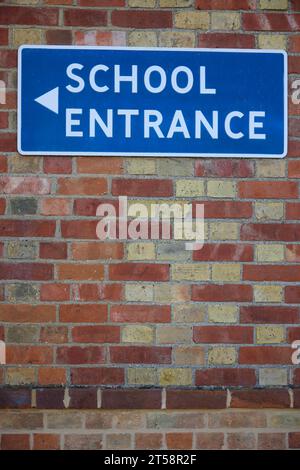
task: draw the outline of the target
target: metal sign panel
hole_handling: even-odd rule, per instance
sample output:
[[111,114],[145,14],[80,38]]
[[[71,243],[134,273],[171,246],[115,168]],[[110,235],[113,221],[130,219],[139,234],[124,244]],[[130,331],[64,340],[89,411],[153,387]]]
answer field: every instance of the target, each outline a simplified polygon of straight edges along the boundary
[[18,141],[18,151],[25,155],[86,155],[160,156],[261,157],[281,158],[287,154],[287,57],[285,51],[218,49],[112,48],[108,47],[26,46],[19,48]]

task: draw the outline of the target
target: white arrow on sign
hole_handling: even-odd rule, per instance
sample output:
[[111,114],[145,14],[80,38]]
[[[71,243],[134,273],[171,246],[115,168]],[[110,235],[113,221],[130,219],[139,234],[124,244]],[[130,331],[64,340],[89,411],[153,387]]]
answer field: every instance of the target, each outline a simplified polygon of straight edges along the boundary
[[55,113],[58,114],[59,110],[59,87],[56,87],[35,99],[35,101]]

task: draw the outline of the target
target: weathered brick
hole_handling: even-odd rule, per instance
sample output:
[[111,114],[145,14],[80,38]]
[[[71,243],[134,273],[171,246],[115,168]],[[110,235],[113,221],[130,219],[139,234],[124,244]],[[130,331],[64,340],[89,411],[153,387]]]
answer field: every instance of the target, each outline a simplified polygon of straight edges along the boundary
[[236,30],[240,29],[241,24],[241,20],[240,13],[236,12],[217,12],[213,11],[211,14],[211,26],[212,30]]
[[189,29],[206,30],[209,28],[210,20],[209,14],[207,12],[193,11],[176,11],[174,19],[174,25],[176,28]]
[[283,327],[277,326],[261,326],[256,328],[256,340],[257,344],[272,344],[281,343],[285,342],[285,332]]
[[216,304],[210,305],[212,304],[208,305],[208,318],[210,322],[217,323],[236,323],[238,318],[238,311],[237,307],[233,305]]
[[259,369],[259,384],[262,386],[282,386],[287,385],[287,370],[279,368],[263,368]]
[[153,343],[154,341],[154,331],[152,327],[148,326],[136,325],[132,326],[127,325],[122,328],[122,333],[121,338],[122,342],[127,343]]
[[148,368],[142,367],[144,368],[129,368],[127,371],[127,380],[129,384],[134,385],[150,385],[152,386],[158,384],[157,369],[152,368]]
[[209,364],[220,365],[230,365],[235,364],[236,360],[236,350],[232,347],[213,347],[209,349],[208,354],[208,362]]
[[204,349],[200,347],[195,346],[191,347],[185,346],[180,346],[175,348],[174,353],[174,361],[176,365],[203,365],[205,362],[205,358]]

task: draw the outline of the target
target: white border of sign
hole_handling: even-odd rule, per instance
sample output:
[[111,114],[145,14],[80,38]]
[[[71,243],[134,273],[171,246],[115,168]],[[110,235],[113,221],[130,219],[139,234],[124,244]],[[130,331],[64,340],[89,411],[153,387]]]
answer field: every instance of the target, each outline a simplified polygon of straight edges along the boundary
[[[288,78],[287,53],[283,50],[244,49],[218,48],[161,48],[155,47],[151,48],[143,47],[122,47],[100,46],[88,46],[32,45],[21,45],[18,50],[18,127],[17,146],[18,152],[22,155],[46,155],[69,156],[101,156],[156,157],[196,157],[200,158],[204,157],[235,158],[282,158],[287,155],[288,139],[288,97],[287,88]],[[201,51],[208,52],[233,52],[238,53],[242,52],[247,53],[267,53],[282,54],[284,58],[284,94],[283,98],[284,102],[284,150],[282,154],[238,154],[232,153],[228,154],[222,153],[168,153],[132,152],[59,152],[35,151],[23,151],[21,145],[21,88],[22,66],[22,53],[23,49],[81,49],[85,50],[89,49],[98,50],[143,50],[162,51],[191,52]]]

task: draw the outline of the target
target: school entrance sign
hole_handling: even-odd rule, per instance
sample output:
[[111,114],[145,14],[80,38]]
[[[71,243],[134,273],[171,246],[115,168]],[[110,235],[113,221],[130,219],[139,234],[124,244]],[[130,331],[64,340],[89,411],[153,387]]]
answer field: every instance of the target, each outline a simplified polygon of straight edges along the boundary
[[267,157],[280,158],[287,154],[287,60],[285,51],[213,49],[120,48],[56,46],[22,46],[19,51],[18,130],[18,151],[25,155],[94,155],[153,156]]

